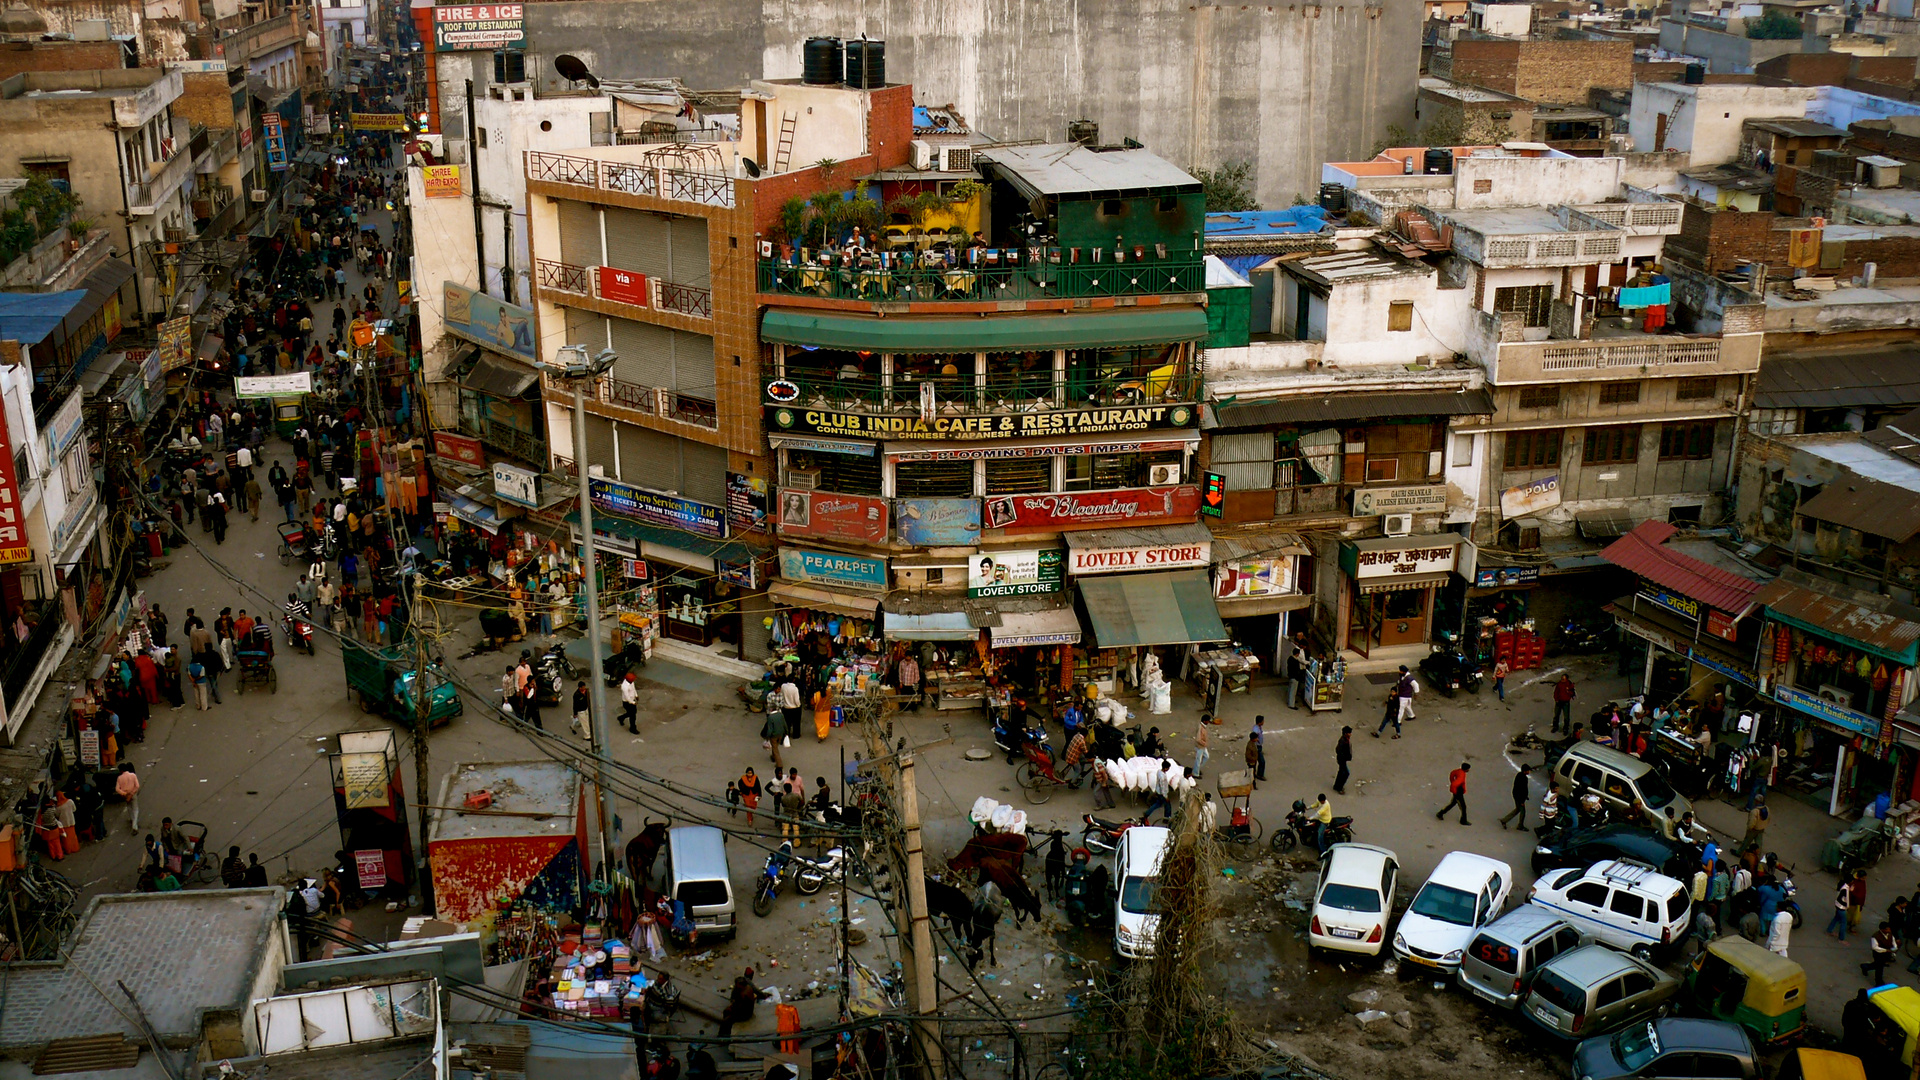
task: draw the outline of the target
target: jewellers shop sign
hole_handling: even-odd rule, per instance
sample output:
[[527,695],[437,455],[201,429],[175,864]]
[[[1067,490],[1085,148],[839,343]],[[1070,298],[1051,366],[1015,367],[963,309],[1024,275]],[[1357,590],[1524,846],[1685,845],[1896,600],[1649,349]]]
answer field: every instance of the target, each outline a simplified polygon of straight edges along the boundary
[[701,536],[717,539],[725,538],[727,531],[724,507],[702,503],[599,477],[589,477],[590,499],[596,510],[652,524],[685,531]]
[[1362,581],[1450,572],[1455,569],[1459,548],[1457,543],[1431,546],[1379,549],[1361,549],[1352,545],[1343,545],[1342,560],[1354,580]]
[[1210,542],[1120,548],[1072,548],[1069,553],[1069,572],[1076,577],[1096,574],[1206,566],[1210,564]]
[[1192,404],[1091,408],[1005,415],[875,415],[821,410],[774,404],[767,407],[767,426],[770,432],[891,440],[959,440],[1058,437],[1193,426],[1197,416]]
[[994,497],[984,500],[985,528],[1017,532],[1175,523],[1195,520],[1200,507],[1200,491],[1194,484],[1171,487],[1115,490],[1081,493],[1052,493]]

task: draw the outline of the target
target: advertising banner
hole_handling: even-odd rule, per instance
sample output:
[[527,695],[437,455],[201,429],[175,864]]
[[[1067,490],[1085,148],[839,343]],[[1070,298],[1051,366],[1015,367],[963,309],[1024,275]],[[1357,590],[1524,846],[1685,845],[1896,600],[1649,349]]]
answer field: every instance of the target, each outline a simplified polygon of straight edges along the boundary
[[456,198],[462,196],[463,190],[459,165],[431,165],[423,167],[423,184],[425,196],[429,198]]
[[1143,570],[1158,570],[1209,565],[1211,550],[1210,542],[1114,548],[1072,548],[1069,552],[1069,572],[1075,576]]
[[1216,599],[1233,599],[1282,595],[1294,593],[1293,583],[1295,560],[1291,555],[1274,557],[1243,559],[1220,563],[1215,573]]
[[404,114],[380,113],[350,113],[351,126],[357,130],[366,131],[405,132],[408,128],[407,119]]
[[310,393],[312,389],[310,372],[300,372],[291,374],[245,377],[235,377],[236,398],[247,399],[270,398]]
[[448,280],[443,287],[443,317],[446,330],[460,337],[502,353],[520,358],[531,364],[537,360],[533,337],[533,311],[507,303]]
[[781,547],[778,556],[781,576],[788,580],[875,590],[884,589],[887,584],[887,565],[886,560],[788,547]]
[[841,540],[878,545],[887,542],[889,513],[887,500],[862,496],[784,488],[779,499],[779,516],[777,531],[784,536],[799,536]]
[[642,307],[650,307],[650,287],[646,275],[631,271],[605,266],[595,266],[594,270],[596,286],[601,299]]
[[270,171],[277,172],[285,171],[289,166],[289,159],[287,150],[282,118],[278,113],[268,112],[261,117],[263,142]]
[[[14,467],[13,440],[4,416],[0,413],[0,565],[30,561],[32,554],[24,526],[24,516],[21,511],[18,484]],[[93,484],[87,484],[87,498],[92,499]]]
[[726,505],[728,522],[732,532],[743,530],[765,532],[767,527],[769,485],[766,479],[739,473],[728,472],[727,476]]
[[193,359],[191,344],[192,316],[181,316],[161,322],[157,328],[158,340],[157,351],[161,358],[161,368],[163,372],[169,372],[185,366]]
[[916,546],[971,546],[979,541],[982,524],[981,501],[974,498],[895,499],[896,515],[896,530],[902,542]]
[[492,467],[495,495],[498,500],[529,508],[539,508],[539,474],[532,470],[501,462],[495,462]]
[[1056,437],[1193,426],[1197,410],[1189,404],[1089,408],[1008,415],[878,415],[803,408],[779,404],[768,406],[766,424],[768,431],[889,440],[954,440]]
[[433,435],[434,454],[467,465],[478,466],[484,464],[484,451],[478,439],[445,431],[435,431]]
[[590,498],[596,510],[627,517],[647,523],[669,527],[716,539],[723,539],[726,535],[725,510],[721,507],[702,503],[605,478],[588,477]]
[[476,51],[492,51],[508,49],[522,49],[526,47],[524,5],[516,3],[475,5],[437,6],[433,8],[435,52]]
[[1064,585],[1064,553],[1057,549],[998,551],[969,557],[968,594],[970,598],[983,598],[1051,593],[1060,591]]
[[1502,517],[1509,519],[1527,516],[1560,505],[1562,500],[1560,478],[1557,474],[1503,490],[1500,499]]
[[1165,488],[1128,489],[1085,493],[1053,493],[991,497],[985,500],[985,528],[1018,532],[1156,524],[1195,520],[1200,506],[1200,491],[1194,484]]
[[1392,513],[1434,513],[1446,510],[1446,484],[1359,488],[1353,491],[1353,517],[1377,516]]

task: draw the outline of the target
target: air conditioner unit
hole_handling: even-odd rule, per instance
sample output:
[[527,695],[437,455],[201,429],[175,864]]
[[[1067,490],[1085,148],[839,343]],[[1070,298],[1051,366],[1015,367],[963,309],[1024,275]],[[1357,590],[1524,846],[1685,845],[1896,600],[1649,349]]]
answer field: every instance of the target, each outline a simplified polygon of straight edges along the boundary
[[786,488],[802,490],[816,490],[821,485],[821,470],[816,469],[790,469],[786,471],[783,484]]
[[1823,700],[1847,708],[1851,708],[1853,695],[1840,687],[1828,684],[1823,684],[1818,688],[1817,696]]
[[1149,485],[1157,487],[1179,484],[1181,467],[1178,463],[1152,464],[1149,469]]
[[963,172],[972,170],[973,151],[970,146],[952,146],[943,148],[943,160],[942,171],[951,172]]
[[912,140],[910,144],[913,167],[919,170],[930,170],[933,166],[933,148],[929,143],[923,140]]
[[268,190],[255,188],[249,191],[250,201],[254,203],[265,203],[268,198]]
[[1408,513],[1383,514],[1381,520],[1383,534],[1390,537],[1397,537],[1410,535],[1413,528],[1413,515]]

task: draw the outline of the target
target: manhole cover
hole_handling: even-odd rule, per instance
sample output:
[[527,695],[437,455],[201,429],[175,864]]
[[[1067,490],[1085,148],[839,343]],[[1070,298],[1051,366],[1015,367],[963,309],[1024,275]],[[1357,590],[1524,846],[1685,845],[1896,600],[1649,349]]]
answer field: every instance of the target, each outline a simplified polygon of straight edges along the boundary
[[992,756],[991,752],[981,748],[971,748],[965,752],[965,759],[972,761],[984,761],[989,760]]

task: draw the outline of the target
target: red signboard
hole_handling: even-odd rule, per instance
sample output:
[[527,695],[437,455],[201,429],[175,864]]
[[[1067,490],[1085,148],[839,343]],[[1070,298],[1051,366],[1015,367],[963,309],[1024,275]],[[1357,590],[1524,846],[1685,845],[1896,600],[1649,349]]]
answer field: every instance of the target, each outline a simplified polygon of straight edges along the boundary
[[465,464],[481,467],[485,462],[482,446],[478,439],[445,431],[435,431],[434,436],[434,451],[436,455]]
[[601,299],[647,308],[650,303],[648,280],[643,274],[606,266],[596,266],[595,271],[598,290]]
[[887,543],[889,516],[887,500],[845,494],[789,489],[782,489],[779,500],[778,531],[783,536],[825,538],[880,545]]
[[357,850],[353,852],[358,880],[357,884],[363,890],[371,890],[385,887],[388,882],[386,867],[386,852],[374,848],[373,850]]
[[4,415],[0,415],[0,564],[10,564],[30,561],[32,553],[24,528],[10,435],[6,426]]
[[1194,520],[1201,506],[1200,490],[1195,484],[1171,487],[1075,493],[1051,493],[994,497],[984,499],[984,528],[1017,532],[1161,524]]
[[1708,608],[1706,619],[1706,628],[1709,633],[1729,641],[1737,641],[1738,634],[1734,619],[1729,615],[1719,610]]

